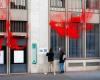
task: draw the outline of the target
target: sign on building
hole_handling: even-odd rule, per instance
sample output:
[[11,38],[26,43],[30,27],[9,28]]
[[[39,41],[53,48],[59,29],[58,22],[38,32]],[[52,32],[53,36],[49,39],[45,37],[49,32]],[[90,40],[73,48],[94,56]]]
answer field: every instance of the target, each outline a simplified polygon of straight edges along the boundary
[[38,44],[34,43],[32,45],[32,64],[36,64],[37,62],[37,45]]

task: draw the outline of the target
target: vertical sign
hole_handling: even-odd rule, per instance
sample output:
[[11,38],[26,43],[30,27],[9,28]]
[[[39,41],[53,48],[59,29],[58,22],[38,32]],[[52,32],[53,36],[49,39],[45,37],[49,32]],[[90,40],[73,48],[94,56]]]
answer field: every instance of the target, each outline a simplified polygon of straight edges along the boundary
[[32,45],[32,64],[36,64],[37,62],[37,45],[38,44],[34,43]]

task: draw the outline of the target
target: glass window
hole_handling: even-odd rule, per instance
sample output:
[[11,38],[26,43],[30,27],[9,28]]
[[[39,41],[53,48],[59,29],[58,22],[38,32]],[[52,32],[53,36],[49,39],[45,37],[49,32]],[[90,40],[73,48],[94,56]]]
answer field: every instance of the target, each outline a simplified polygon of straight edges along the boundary
[[11,0],[10,4],[11,3],[10,5],[11,9],[26,9],[26,0]]
[[86,0],[86,8],[93,9],[99,9],[99,0]]
[[[66,46],[65,41],[66,43],[65,37],[59,36],[59,35],[56,31],[51,28],[50,33],[50,47],[52,47],[55,53],[55,58],[57,59],[59,56],[59,48],[63,48],[64,52],[65,50],[65,44]],[[50,21],[55,21],[57,26],[58,24],[59,26],[59,22],[63,20],[64,22],[65,18],[65,12],[61,12],[57,11],[59,12],[51,11],[50,12],[50,16],[49,14]],[[61,27],[65,27],[65,23],[64,25],[60,26]]]
[[58,7],[65,8],[65,0],[50,0],[50,6],[53,7]]
[[50,40],[51,38],[50,47],[52,47],[55,53],[55,58],[57,59],[59,56],[59,48],[62,48],[65,52],[65,44],[66,46],[65,41],[65,37],[61,37],[53,30],[51,30],[51,33]]
[[27,21],[11,21],[11,32],[27,32]]
[[[69,58],[82,58],[83,56],[83,48],[82,50],[83,46],[82,48],[83,38],[82,40],[83,35],[81,31],[79,34],[80,34],[80,38],[78,39],[71,39],[70,37],[69,42]],[[81,27],[77,27],[77,30],[81,29]],[[78,26],[80,26],[79,24]]]
[[6,22],[5,20],[0,20],[0,32],[6,32],[6,24],[5,26]]
[[81,9],[82,7],[82,0],[67,0],[67,4],[66,4],[68,9]]
[[89,57],[99,57],[99,24],[94,24],[94,29],[90,31],[87,31],[86,36],[86,56]]

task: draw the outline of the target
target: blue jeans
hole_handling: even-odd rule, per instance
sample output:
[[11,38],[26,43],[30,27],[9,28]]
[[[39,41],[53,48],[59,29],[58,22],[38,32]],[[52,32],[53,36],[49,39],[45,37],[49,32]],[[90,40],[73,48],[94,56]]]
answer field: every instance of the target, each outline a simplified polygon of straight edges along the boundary
[[64,63],[60,63],[60,70],[61,72],[64,71]]

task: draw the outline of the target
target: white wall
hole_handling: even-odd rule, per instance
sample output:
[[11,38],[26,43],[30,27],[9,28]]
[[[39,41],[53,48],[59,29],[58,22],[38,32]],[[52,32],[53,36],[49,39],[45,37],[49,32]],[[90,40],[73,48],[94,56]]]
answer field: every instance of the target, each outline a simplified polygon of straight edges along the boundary
[[7,4],[6,6],[7,2],[6,0],[0,0],[0,20],[6,20],[7,18]]
[[[45,55],[46,52],[41,52],[41,50],[48,49],[48,0],[42,0],[44,1],[40,0],[29,0],[29,14],[28,12],[29,18],[29,52],[27,53],[31,53],[29,56],[30,56],[29,58],[29,67],[30,65],[32,66],[28,68],[31,68],[31,70],[28,70],[32,72],[30,73],[43,72],[44,68],[43,70],[44,67],[42,66],[46,63],[44,61],[48,60],[47,59]],[[37,64],[32,64],[32,48],[32,43],[36,43],[37,45]]]
[[14,20],[27,21],[27,17],[28,13],[27,15],[27,10],[23,10],[15,9],[11,9],[10,12],[10,19],[13,20]]
[[7,1],[5,0],[0,0],[0,8],[6,8]]

